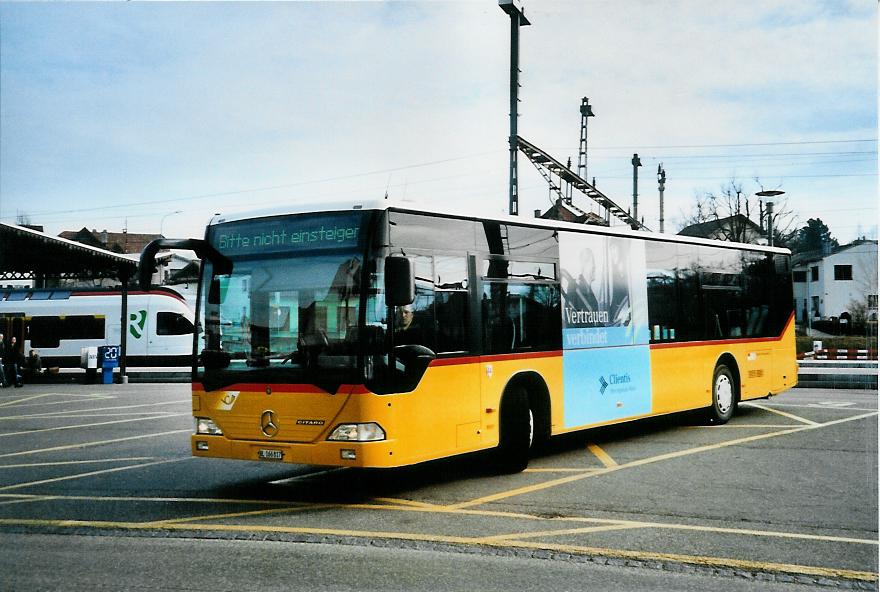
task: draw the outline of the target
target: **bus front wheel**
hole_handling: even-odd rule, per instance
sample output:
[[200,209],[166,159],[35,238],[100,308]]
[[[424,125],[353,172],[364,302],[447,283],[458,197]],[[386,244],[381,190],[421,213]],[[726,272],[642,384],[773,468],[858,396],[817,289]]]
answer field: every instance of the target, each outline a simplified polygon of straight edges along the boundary
[[503,473],[515,473],[520,472],[526,468],[528,464],[530,451],[535,437],[535,417],[530,405],[528,393],[522,385],[517,385],[512,387],[504,398],[501,406],[499,443],[497,451],[497,469]]
[[716,366],[713,376],[712,383],[712,404],[708,411],[708,419],[710,423],[719,424],[723,424],[731,419],[736,408],[738,397],[738,387],[733,373],[727,365],[721,363]]

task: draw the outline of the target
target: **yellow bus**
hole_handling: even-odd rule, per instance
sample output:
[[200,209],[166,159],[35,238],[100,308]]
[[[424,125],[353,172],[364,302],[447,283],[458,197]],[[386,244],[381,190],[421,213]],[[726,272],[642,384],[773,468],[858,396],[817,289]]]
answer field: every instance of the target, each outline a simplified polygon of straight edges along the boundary
[[148,246],[141,255],[141,283],[146,285],[158,248],[193,248],[202,258],[193,366],[192,407],[196,427],[190,443],[195,456],[338,466],[395,467],[492,448],[499,472],[525,469],[532,446],[557,434],[689,410],[705,409],[706,420],[722,424],[731,418],[740,401],[769,397],[795,385],[797,378],[790,260],[788,250],[545,220],[457,215],[387,200],[299,211],[269,212],[214,218],[203,239],[159,240]]

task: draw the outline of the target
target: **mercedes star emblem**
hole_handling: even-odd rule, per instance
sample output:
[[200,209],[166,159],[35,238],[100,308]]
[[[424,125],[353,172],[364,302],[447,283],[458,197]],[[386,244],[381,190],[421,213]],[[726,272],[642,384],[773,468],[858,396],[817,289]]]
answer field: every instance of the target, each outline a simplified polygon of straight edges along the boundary
[[261,430],[264,435],[268,437],[274,437],[277,433],[279,429],[276,420],[275,411],[267,410],[262,413],[260,421]]

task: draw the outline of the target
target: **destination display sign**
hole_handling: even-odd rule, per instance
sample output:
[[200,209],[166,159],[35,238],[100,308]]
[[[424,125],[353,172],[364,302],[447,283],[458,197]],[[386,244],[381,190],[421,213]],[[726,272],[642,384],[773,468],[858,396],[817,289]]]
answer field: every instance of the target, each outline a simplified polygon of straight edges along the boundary
[[211,227],[210,243],[225,256],[243,256],[251,254],[266,254],[305,251],[309,252],[360,247],[363,236],[363,226],[366,214],[362,212],[343,212],[269,218],[226,223]]

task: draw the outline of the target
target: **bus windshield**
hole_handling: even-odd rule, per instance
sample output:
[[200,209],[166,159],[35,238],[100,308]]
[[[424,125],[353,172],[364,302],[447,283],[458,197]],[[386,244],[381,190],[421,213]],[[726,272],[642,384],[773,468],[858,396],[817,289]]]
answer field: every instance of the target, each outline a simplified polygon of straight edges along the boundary
[[348,374],[356,370],[358,349],[356,340],[361,296],[361,272],[364,251],[360,237],[363,214],[342,213],[304,216],[218,225],[208,234],[212,244],[232,261],[232,272],[216,275],[211,264],[206,264],[201,289],[200,306],[205,338],[200,360],[204,369],[203,382],[212,384],[214,388],[240,382],[320,383],[320,377],[333,375],[337,382],[345,382]]

